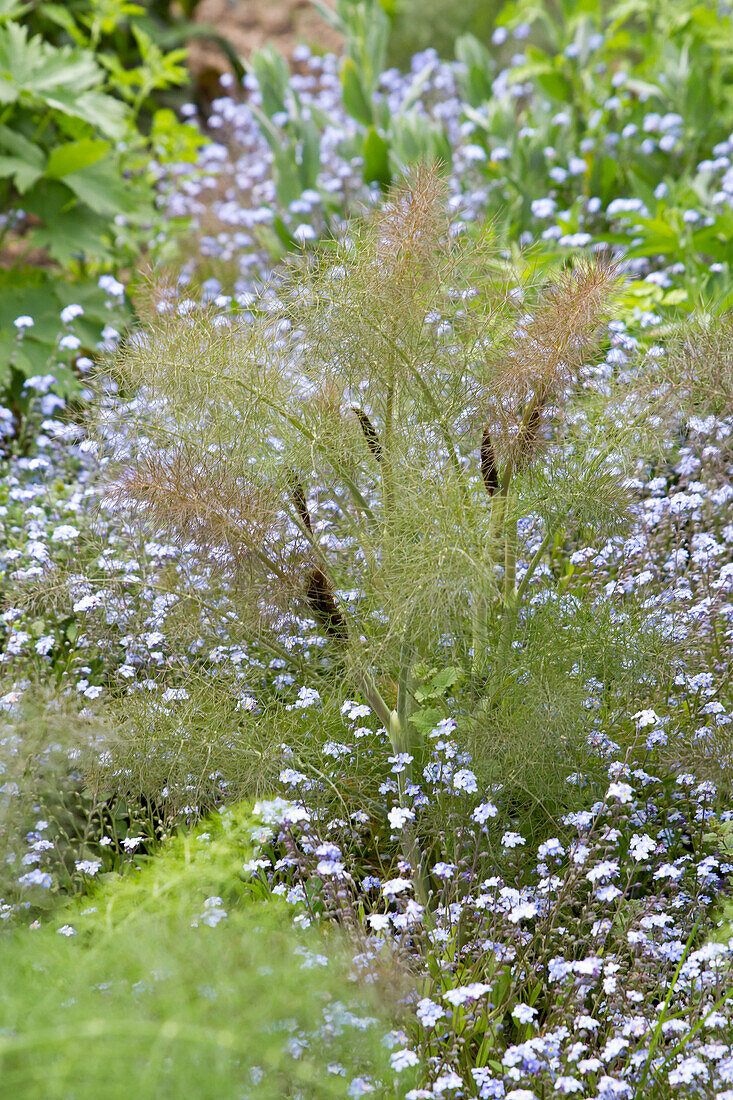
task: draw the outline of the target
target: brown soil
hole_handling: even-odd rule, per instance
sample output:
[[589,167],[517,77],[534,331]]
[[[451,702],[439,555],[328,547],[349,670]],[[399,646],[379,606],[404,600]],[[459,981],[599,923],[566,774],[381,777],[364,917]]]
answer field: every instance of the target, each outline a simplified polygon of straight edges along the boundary
[[[212,25],[225,37],[245,60],[255,50],[270,42],[289,59],[296,44],[305,43],[319,52],[338,51],[342,42],[341,37],[325,23],[308,0],[203,0],[196,9],[196,21]],[[193,40],[189,48],[189,62],[193,73],[199,76],[208,71],[224,72],[229,67],[221,52],[204,42]],[[329,6],[335,7],[335,0],[326,0]]]

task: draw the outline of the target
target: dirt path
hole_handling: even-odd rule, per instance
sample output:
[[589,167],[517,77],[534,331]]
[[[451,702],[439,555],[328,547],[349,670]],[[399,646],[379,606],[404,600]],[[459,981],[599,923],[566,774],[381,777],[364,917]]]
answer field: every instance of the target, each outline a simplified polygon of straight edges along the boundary
[[[239,54],[246,58],[252,51],[272,42],[285,56],[290,57],[296,45],[303,42],[320,52],[340,49],[341,37],[324,22],[308,0],[202,0],[196,11],[196,22],[213,24],[229,40]],[[192,42],[189,51],[190,63],[193,71],[199,74],[206,70],[226,71],[227,65],[220,52],[201,42]],[[331,6],[335,6],[335,0],[325,0]]]

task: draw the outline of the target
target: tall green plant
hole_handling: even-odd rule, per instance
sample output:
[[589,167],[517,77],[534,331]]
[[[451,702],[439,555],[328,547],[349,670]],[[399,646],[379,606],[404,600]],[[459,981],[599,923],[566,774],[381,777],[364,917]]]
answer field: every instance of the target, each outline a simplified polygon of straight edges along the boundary
[[[202,315],[186,318],[154,311],[144,335],[130,343],[116,366],[126,385],[137,385],[165,415],[144,427],[145,443],[117,477],[118,498],[213,554],[235,582],[253,624],[275,639],[295,613],[312,617],[388,731],[395,753],[419,749],[410,719],[413,708],[412,670],[418,657],[434,655],[445,640],[470,664],[476,691],[506,663],[534,573],[563,524],[617,522],[626,496],[589,432],[549,447],[548,434],[592,344],[617,277],[605,262],[584,262],[557,277],[527,313],[511,294],[512,275],[493,250],[489,233],[460,239],[449,233],[444,190],[435,171],[422,171],[367,225],[354,227],[349,238],[305,265],[294,265],[289,279],[253,324],[231,330]],[[544,534],[518,574],[520,518],[530,513],[542,515]],[[283,321],[301,335],[292,345],[282,346]]]

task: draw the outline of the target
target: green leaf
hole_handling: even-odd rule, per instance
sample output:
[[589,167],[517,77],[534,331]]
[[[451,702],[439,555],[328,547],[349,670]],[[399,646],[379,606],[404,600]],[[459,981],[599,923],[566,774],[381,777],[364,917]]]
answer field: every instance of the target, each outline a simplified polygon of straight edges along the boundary
[[432,680],[433,694],[442,695],[448,688],[453,686],[462,679],[463,673],[460,668],[451,666],[440,671]]
[[20,3],[18,0],[0,0],[0,24],[4,23],[11,19],[18,19],[31,8],[31,4]]
[[443,712],[437,708],[429,708],[416,711],[409,717],[409,721],[419,733],[428,734],[445,716]]
[[344,106],[349,115],[366,126],[371,126],[374,122],[372,103],[367,97],[356,65],[352,59],[348,57],[342,62],[341,73],[342,92]]
[[287,147],[273,151],[273,164],[277,197],[281,206],[286,207],[303,193],[298,168],[292,147]]
[[542,89],[555,99],[555,100],[565,104],[572,100],[573,90],[571,83],[566,77],[558,72],[548,70],[537,74],[537,80]]
[[110,143],[103,140],[83,139],[79,141],[65,143],[54,148],[49,155],[46,174],[49,178],[60,179],[70,174],[91,166],[103,158],[111,149]]
[[81,119],[115,139],[123,137],[129,109],[113,97],[94,90],[104,80],[104,73],[91,51],[69,46],[55,47],[38,36],[28,37],[28,27],[10,23],[0,28],[0,103],[10,104],[21,98],[36,105],[50,107],[70,116]]
[[69,209],[63,209],[48,218],[46,224],[34,231],[32,239],[35,246],[48,248],[50,255],[65,267],[82,256],[100,260],[110,260],[113,252],[109,238],[109,219],[95,214],[87,208],[78,204]]
[[392,179],[389,162],[389,148],[387,143],[372,125],[367,132],[364,142],[362,153],[364,161],[363,177],[366,183],[378,183],[383,189],[388,187]]
[[25,194],[43,174],[43,170],[19,158],[10,156],[4,156],[0,154],[0,178],[9,178],[13,179],[20,194]]
[[306,120],[301,123],[301,158],[300,173],[303,190],[315,187],[320,167],[320,134],[312,120]]
[[267,116],[271,118],[276,113],[285,110],[285,96],[289,87],[290,75],[288,64],[279,52],[269,43],[264,49],[253,52],[250,61],[250,67],[258,82],[262,99],[262,108]]
[[93,164],[86,168],[64,175],[63,183],[84,203],[95,213],[112,217],[119,215],[132,215],[140,209],[142,198],[139,187],[131,187],[129,183],[121,178],[115,165],[109,158],[101,163]]
[[0,155],[0,177],[13,178],[20,193],[28,191],[43,173],[46,161],[45,155],[42,149],[19,132],[0,125],[0,147],[10,151],[11,156]]

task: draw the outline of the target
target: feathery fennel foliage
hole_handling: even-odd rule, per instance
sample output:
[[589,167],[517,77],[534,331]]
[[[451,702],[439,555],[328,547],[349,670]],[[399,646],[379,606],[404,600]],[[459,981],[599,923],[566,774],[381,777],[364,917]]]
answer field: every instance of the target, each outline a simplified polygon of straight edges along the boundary
[[246,885],[243,863],[252,853],[250,830],[256,823],[249,806],[243,805],[204,821],[198,829],[177,835],[134,875],[110,877],[92,896],[75,902],[41,930],[22,930],[0,937],[0,1097],[23,1100],[42,1095],[52,1100],[140,1097],[144,1100],[179,1097],[325,1098],[342,1096],[356,1076],[375,1081],[387,1068],[388,1052],[381,1043],[388,1018],[374,995],[348,982],[348,957],[336,934],[295,933],[289,928],[288,907],[272,899],[259,903]]
[[[123,392],[139,392],[122,435],[113,417],[101,425],[114,464],[116,499],[209,555],[232,580],[241,603],[243,629],[255,629],[264,642],[313,619],[339,661],[388,730],[395,752],[414,749],[412,667],[445,649],[469,668],[474,699],[500,681],[526,607],[531,580],[559,533],[576,525],[614,529],[625,517],[627,499],[618,462],[610,463],[610,448],[591,430],[563,417],[619,280],[615,268],[603,259],[580,261],[538,291],[522,281],[493,246],[490,228],[473,236],[453,233],[446,210],[446,191],[436,171],[420,170],[369,222],[353,224],[348,236],[303,259],[256,301],[222,326],[199,312],[183,316],[159,302],[142,331],[123,348],[115,367]],[[537,539],[527,553],[523,521],[530,516]],[[141,415],[137,433],[128,431],[135,415]]]

